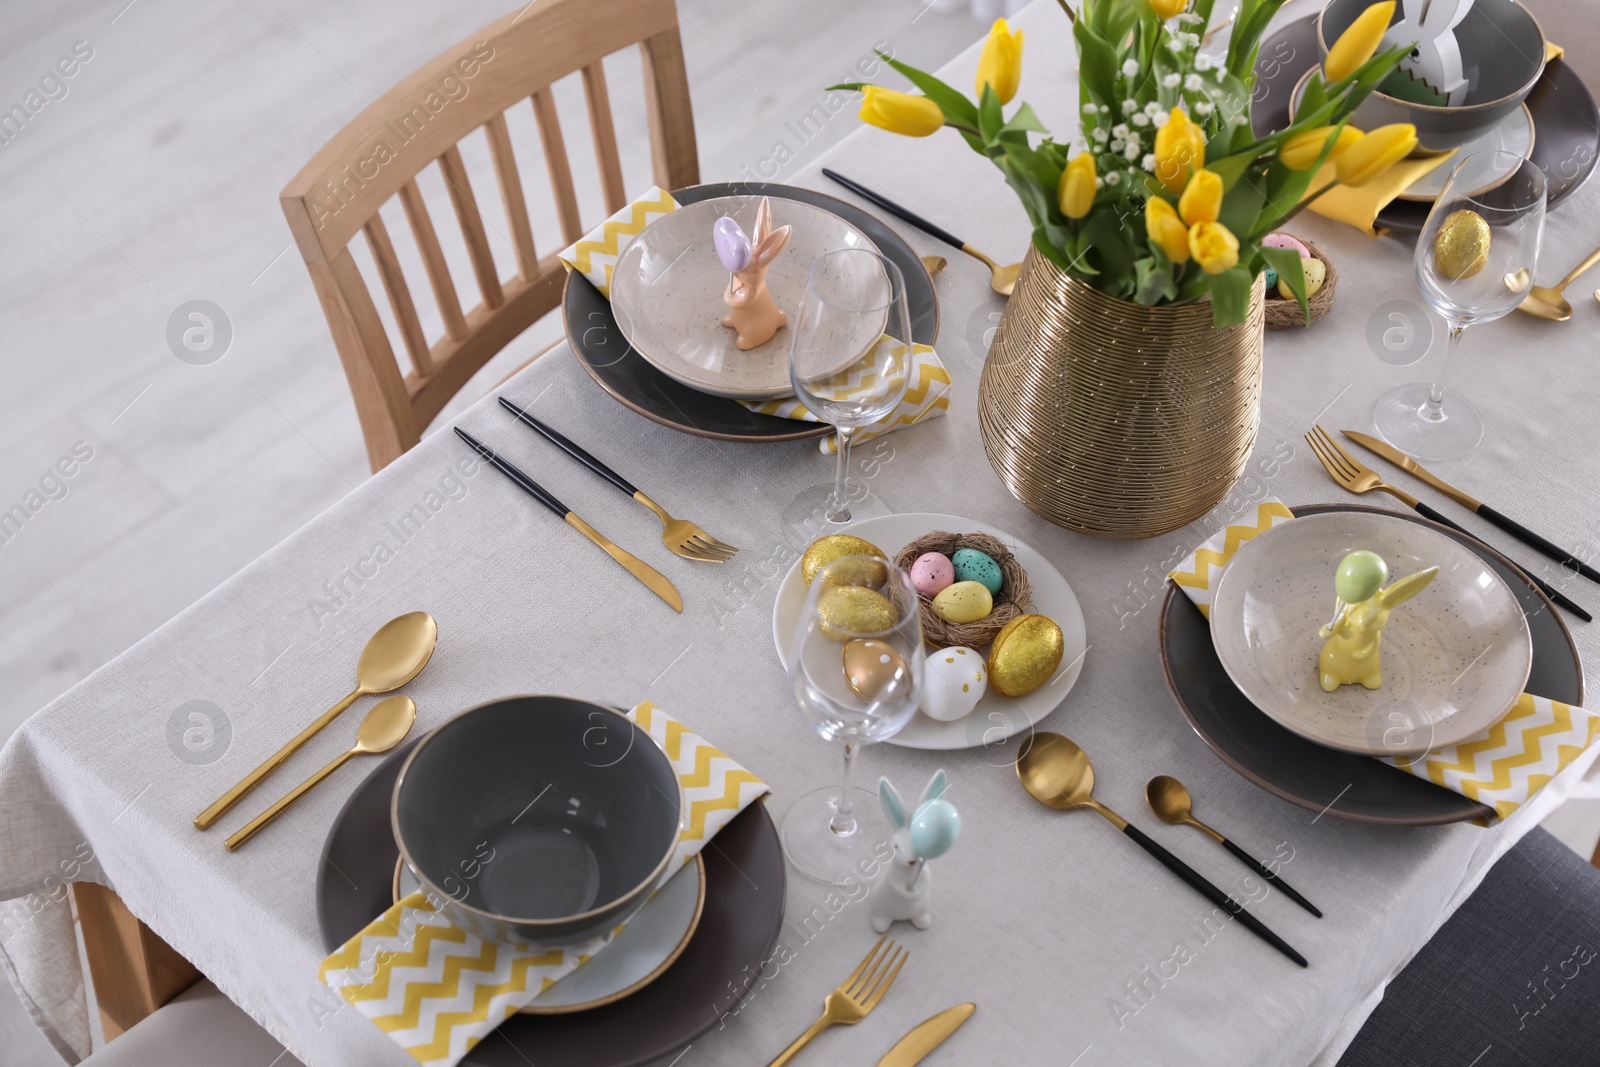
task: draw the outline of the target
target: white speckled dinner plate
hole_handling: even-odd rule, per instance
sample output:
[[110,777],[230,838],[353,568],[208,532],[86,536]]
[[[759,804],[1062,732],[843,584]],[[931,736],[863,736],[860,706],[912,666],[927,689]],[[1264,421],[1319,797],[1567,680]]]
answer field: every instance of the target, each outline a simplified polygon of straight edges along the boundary
[[[1416,523],[1375,511],[1309,515],[1274,527],[1242,545],[1214,588],[1210,622],[1213,644],[1226,673],[1253,704],[1289,730],[1331,748],[1377,756],[1413,755],[1465,741],[1503,719],[1525,688],[1532,660],[1532,642],[1524,615],[1513,592],[1483,560],[1453,540]],[[1376,691],[1346,684],[1330,695],[1318,683],[1319,629],[1333,618],[1335,571],[1342,557],[1360,548],[1374,551],[1388,562],[1390,582],[1437,564],[1441,571],[1432,583],[1412,599],[1395,607],[1381,635],[1382,685]]]
[[[652,222],[628,245],[614,268],[610,293],[617,325],[630,345],[647,361],[672,378],[704,393],[740,400],[765,400],[794,394],[788,363],[790,326],[781,327],[771,340],[746,352],[736,348],[734,330],[721,324],[727,309],[722,298],[730,277],[713,246],[712,226],[720,216],[731,215],[748,234],[753,231],[760,197],[722,197],[684,205]],[[858,247],[877,251],[875,243],[843,219],[815,206],[774,196],[770,198],[774,228],[792,226],[790,241],[768,268],[767,283],[776,303],[793,321],[806,290],[811,263],[827,252]],[[881,326],[863,325],[860,337],[840,339],[841,368],[853,362],[881,337]]]

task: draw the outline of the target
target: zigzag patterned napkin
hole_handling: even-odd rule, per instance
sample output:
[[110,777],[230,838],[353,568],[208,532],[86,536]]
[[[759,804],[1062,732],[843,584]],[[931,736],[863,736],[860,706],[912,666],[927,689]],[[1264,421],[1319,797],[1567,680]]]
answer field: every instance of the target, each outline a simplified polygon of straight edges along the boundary
[[[584,275],[608,298],[614,266],[630,242],[653,221],[679,207],[673,196],[658,187],[654,187],[559,255],[563,265]],[[891,414],[853,437],[854,442],[864,441],[948,412],[951,383],[950,375],[930,345],[912,345],[912,375],[904,398]],[[793,396],[771,400],[744,402],[744,406],[758,413],[816,423],[821,421]],[[820,450],[829,456],[837,452],[836,436],[823,437]],[[875,352],[886,354],[895,350],[896,342],[886,335]]]
[[[603,949],[623,926],[586,944],[540,953],[482,939],[455,926],[423,892],[403,898],[324,961],[318,977],[422,1064],[451,1067],[497,1026]],[[647,701],[628,713],[668,754],[679,776],[689,817],[670,868],[673,872],[690,861],[723,826],[770,789],[749,771]]]
[[[1510,815],[1600,736],[1600,716],[1580,708],[1524,693],[1505,719],[1475,738],[1416,757],[1382,757],[1384,762],[1494,808],[1500,819]],[[1219,577],[1240,546],[1259,534],[1295,517],[1282,502],[1269,498],[1258,505],[1252,522],[1230,525],[1207,541],[1168,575],[1209,619],[1212,583]]]

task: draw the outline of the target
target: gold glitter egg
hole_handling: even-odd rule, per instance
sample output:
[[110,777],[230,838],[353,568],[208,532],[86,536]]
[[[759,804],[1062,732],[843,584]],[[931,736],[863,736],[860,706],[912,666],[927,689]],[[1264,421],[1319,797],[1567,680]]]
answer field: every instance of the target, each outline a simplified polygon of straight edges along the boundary
[[1492,237],[1490,227],[1480,215],[1470,210],[1456,210],[1446,217],[1435,236],[1433,248],[1436,269],[1444,277],[1452,280],[1473,277],[1487,266]]
[[806,586],[810,585],[818,572],[829,563],[846,556],[873,556],[888,560],[885,552],[870,542],[856,536],[845,534],[833,534],[819,538],[806,549],[801,560],[801,573]]
[[906,662],[897,650],[883,641],[867,639],[852,639],[843,645],[842,658],[845,675],[851,689],[864,699],[873,700],[889,695],[893,690],[911,684]]
[[1049,681],[1062,661],[1064,653],[1064,637],[1058,625],[1047,617],[1036,614],[1026,614],[1014,619],[1003,628],[993,641],[988,659],[989,681],[995,690],[1005,696],[1018,697],[1033,691]]
[[831,639],[845,641],[862,634],[881,633],[892,629],[899,621],[899,616],[893,604],[877,591],[858,586],[834,586],[826,589],[819,598],[816,607],[822,632]]
[[888,561],[875,557],[847,556],[833,561],[822,568],[814,579],[823,583],[824,588],[839,586],[858,586],[880,590],[888,583]]
[[988,616],[993,609],[993,598],[988,588],[980,581],[968,580],[953,583],[942,590],[934,597],[932,606],[935,613],[946,621],[959,624],[979,621]]

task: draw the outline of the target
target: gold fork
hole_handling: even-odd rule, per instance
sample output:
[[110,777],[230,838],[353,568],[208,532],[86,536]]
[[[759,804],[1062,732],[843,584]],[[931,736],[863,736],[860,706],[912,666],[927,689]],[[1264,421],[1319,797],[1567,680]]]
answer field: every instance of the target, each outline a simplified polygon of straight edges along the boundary
[[502,395],[499,400],[502,406],[552,443],[652,511],[664,523],[663,543],[671,552],[688,559],[707,562],[726,562],[740,550],[711,536],[692,522],[675,518],[659,505],[585,450]]
[[891,941],[886,944],[886,935],[881,936],[860,964],[838,988],[827,996],[822,1015],[795,1041],[770,1063],[768,1067],[782,1067],[823,1030],[835,1025],[853,1025],[870,1013],[894,982],[909,953]]
[[[1313,430],[1303,435],[1323,466],[1338,485],[1353,494],[1363,494],[1373,491],[1380,491],[1393,496],[1427,518],[1480,541],[1475,535],[1417,498],[1385,482],[1372,470],[1357,460],[1341,446],[1319,425],[1314,425]],[[1547,582],[1523,571],[1523,576],[1553,602],[1589,622],[1593,618],[1587,611]]]

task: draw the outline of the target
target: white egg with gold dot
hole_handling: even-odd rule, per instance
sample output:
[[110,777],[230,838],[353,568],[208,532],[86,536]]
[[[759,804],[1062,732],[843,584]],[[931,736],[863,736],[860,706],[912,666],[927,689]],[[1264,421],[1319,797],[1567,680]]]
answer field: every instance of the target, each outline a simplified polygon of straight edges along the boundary
[[924,693],[921,705],[922,712],[931,718],[942,721],[954,721],[963,718],[972,712],[988,688],[988,670],[983,656],[972,649],[956,646],[934,652],[926,659]]

